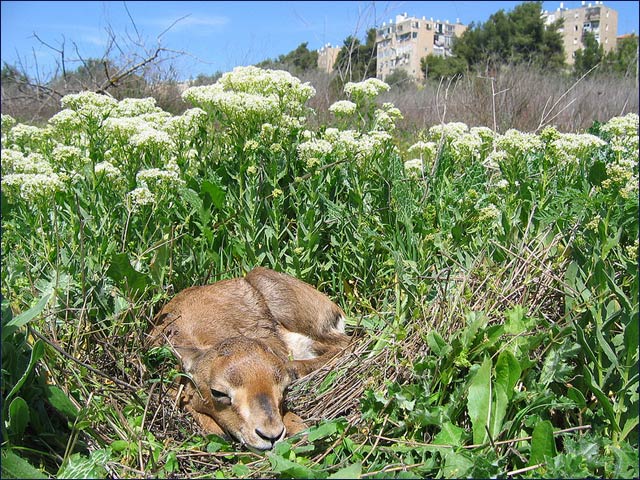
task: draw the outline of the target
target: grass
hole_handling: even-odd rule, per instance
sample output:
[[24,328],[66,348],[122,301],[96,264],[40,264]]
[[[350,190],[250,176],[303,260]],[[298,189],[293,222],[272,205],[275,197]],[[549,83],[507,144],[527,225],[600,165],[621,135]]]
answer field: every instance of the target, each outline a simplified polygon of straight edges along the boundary
[[[594,124],[589,134],[569,135],[548,127],[537,134],[468,129],[466,125],[446,124],[417,133],[412,149],[394,125],[401,121],[390,105],[378,106],[373,93],[360,84],[357,113],[309,128],[314,112],[305,106],[313,92],[286,73],[240,70],[223,77],[217,86],[187,91],[184,98],[196,107],[175,118],[146,100],[114,101],[92,94],[64,97],[65,111],[37,130],[2,117],[2,315],[3,477],[237,477],[376,478],[429,476],[638,477],[638,157],[637,114]],[[290,407],[312,425],[307,432],[279,443],[273,451],[259,456],[214,436],[203,436],[189,416],[180,411],[168,391],[176,372],[174,359],[162,349],[148,350],[145,335],[155,312],[180,289],[243,274],[258,264],[284,271],[313,284],[336,300],[348,313],[352,345],[342,358],[294,384],[289,397]]]

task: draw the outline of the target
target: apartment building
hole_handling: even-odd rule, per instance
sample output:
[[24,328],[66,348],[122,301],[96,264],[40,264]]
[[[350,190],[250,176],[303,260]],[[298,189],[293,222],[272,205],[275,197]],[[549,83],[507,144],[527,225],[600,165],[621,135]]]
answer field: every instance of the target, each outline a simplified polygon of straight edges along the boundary
[[319,69],[328,73],[331,73],[334,67],[338,54],[341,49],[340,47],[332,47],[331,44],[327,44],[318,50],[318,59],[317,64]]
[[420,67],[420,60],[430,54],[445,56],[450,56],[453,39],[461,35],[468,28],[456,19],[456,23],[443,22],[439,20],[411,17],[405,13],[396,16],[395,23],[392,18],[388,23],[384,22],[376,31],[377,58],[377,78],[383,80],[397,69],[404,69],[412,78],[423,79],[424,75]]
[[594,34],[596,39],[606,52],[616,49],[617,27],[618,15],[617,11],[604,5],[602,1],[597,1],[590,3],[583,1],[579,8],[569,9],[564,7],[564,2],[554,11],[543,11],[543,17],[548,25],[559,19],[564,19],[564,24],[560,31],[563,37],[566,62],[570,65],[574,64],[576,51],[584,48],[583,40],[585,33],[590,32]]

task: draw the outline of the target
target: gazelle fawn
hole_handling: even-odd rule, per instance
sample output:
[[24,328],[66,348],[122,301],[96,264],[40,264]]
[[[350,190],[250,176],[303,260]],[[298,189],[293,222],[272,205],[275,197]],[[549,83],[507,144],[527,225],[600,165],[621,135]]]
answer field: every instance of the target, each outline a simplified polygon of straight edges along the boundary
[[179,293],[157,314],[151,336],[152,345],[169,344],[181,360],[183,370],[190,375],[192,381],[186,381],[181,401],[206,432],[229,436],[254,449],[263,450],[271,449],[275,442],[304,428],[299,418],[283,408],[286,389],[293,380],[318,368],[345,348],[350,338],[344,334],[345,313],[325,295],[309,285],[291,276],[260,267],[251,271],[246,277],[220,281],[210,285],[189,288]]

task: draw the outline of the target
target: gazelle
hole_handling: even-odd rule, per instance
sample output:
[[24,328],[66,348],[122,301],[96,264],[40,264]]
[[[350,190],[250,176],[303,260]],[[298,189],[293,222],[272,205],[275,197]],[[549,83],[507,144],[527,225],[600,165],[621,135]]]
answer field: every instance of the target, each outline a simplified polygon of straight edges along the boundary
[[347,346],[349,338],[345,333],[345,313],[325,295],[309,285],[291,276],[260,267],[241,278],[220,281],[210,285],[189,288],[179,293],[157,314],[151,336],[152,345],[169,344],[180,359],[184,370],[192,379],[186,383],[182,396],[182,402],[206,432],[229,436],[250,447],[260,450],[272,449],[275,442],[304,428],[299,417],[283,409],[286,388],[295,378],[303,376],[320,367]]

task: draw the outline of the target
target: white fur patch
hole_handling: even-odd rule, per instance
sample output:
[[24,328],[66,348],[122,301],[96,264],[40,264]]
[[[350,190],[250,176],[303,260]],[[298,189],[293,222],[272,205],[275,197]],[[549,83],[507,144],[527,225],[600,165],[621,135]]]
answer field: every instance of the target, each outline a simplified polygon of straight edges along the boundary
[[312,348],[313,344],[313,340],[307,336],[297,333],[289,331],[285,331],[283,334],[283,339],[294,360],[303,360],[315,358],[318,356],[314,353]]
[[346,320],[343,314],[339,318],[337,323],[333,330],[337,331],[339,333],[345,333],[345,324]]

